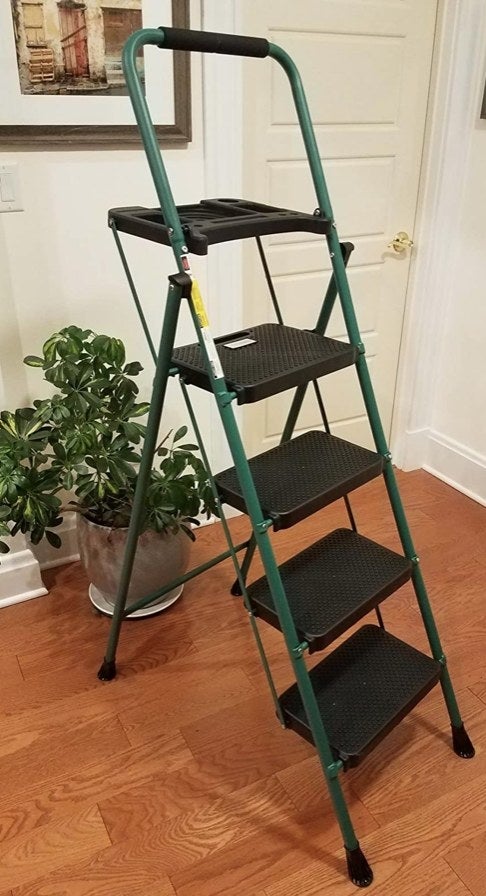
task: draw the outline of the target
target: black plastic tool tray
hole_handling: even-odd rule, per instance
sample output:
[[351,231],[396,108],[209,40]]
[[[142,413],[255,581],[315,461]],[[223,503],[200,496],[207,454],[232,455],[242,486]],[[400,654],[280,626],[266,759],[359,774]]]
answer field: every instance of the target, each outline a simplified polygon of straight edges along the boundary
[[[349,529],[342,528],[332,532],[280,566],[280,573],[299,640],[309,642],[310,653],[323,649],[383,600],[388,597],[411,578],[412,564],[408,559]],[[279,630],[280,623],[266,577],[262,577],[248,587],[248,596],[254,613]]]
[[[208,245],[270,234],[293,232],[309,232],[323,235],[329,233],[331,223],[319,214],[310,214],[239,199],[214,199],[202,201],[196,204],[179,206],[177,209],[187,244],[188,252],[200,255],[207,255]],[[113,221],[118,230],[155,242],[170,245],[168,230],[161,208],[148,209],[140,207],[110,209],[108,216],[109,222]]]
[[[441,664],[376,626],[366,624],[310,671],[310,676],[325,729],[334,755],[343,761],[345,767],[356,765],[427,694],[440,678]],[[297,686],[296,683],[279,698],[286,723],[305,739],[313,744],[313,738]]]

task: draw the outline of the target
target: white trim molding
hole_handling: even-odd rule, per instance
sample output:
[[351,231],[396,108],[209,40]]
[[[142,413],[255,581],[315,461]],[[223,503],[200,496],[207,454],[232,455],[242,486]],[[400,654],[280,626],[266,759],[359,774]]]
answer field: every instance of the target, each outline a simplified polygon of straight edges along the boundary
[[68,513],[63,522],[56,530],[62,540],[61,548],[57,549],[50,546],[46,540],[34,547],[20,534],[11,540],[11,552],[0,556],[0,608],[48,594],[41,577],[42,570],[67,564],[79,560],[76,532],[76,519],[74,513]]
[[423,465],[424,469],[479,503],[486,506],[486,456],[478,453],[439,432],[431,430],[428,432],[426,461]]
[[412,264],[401,352],[392,435],[393,456],[398,467],[407,470],[424,466],[428,449],[429,428],[432,424],[435,398],[439,384],[437,380],[444,330],[451,301],[451,272],[457,261],[455,247],[472,133],[472,125],[478,113],[478,98],[475,86],[481,84],[486,50],[486,6],[483,0],[443,0],[439,4],[438,34],[435,48],[431,93],[415,240],[417,248]]
[[24,536],[19,534],[10,540],[11,550],[10,554],[1,555],[0,574],[0,608],[8,606],[38,597],[49,593],[41,581],[39,564],[32,551],[27,546]]
[[429,427],[423,427],[412,430],[408,429],[401,436],[397,437],[397,444],[396,451],[393,452],[393,459],[396,466],[405,471],[420,469],[423,465],[427,456],[427,451],[429,432]]

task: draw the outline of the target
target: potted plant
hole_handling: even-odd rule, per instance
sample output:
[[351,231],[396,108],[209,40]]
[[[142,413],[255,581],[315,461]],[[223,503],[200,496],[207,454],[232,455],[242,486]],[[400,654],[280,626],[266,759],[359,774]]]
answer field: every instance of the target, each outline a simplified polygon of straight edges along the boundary
[[[48,398],[33,401],[33,406],[0,413],[0,537],[21,532],[29,535],[34,546],[44,538],[57,549],[62,543],[56,529],[62,522],[65,510],[78,513],[78,538],[81,558],[91,581],[90,597],[103,612],[112,613],[137,478],[145,427],[141,420],[148,412],[149,404],[138,401],[138,388],[134,379],[143,369],[138,361],[127,363],[123,341],[71,325],[52,335],[43,346],[42,356],[27,356],[23,363],[43,370],[45,380],[57,390]],[[197,446],[185,442],[187,426],[165,436],[156,449],[128,598],[132,601],[163,587],[187,569],[190,545],[201,511],[208,516],[217,511],[205,467],[197,453]],[[141,613],[163,609],[179,596],[181,588]],[[0,539],[0,553],[10,550]],[[75,494],[66,504],[66,493]]]

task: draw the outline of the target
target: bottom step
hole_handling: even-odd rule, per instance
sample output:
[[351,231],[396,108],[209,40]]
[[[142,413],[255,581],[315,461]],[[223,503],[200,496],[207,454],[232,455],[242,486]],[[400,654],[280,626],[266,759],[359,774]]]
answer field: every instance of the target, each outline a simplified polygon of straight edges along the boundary
[[[374,625],[365,625],[309,672],[325,729],[334,755],[348,767],[356,765],[431,689],[440,680],[441,664]],[[310,742],[314,742],[297,686],[293,684],[280,698],[286,724]]]

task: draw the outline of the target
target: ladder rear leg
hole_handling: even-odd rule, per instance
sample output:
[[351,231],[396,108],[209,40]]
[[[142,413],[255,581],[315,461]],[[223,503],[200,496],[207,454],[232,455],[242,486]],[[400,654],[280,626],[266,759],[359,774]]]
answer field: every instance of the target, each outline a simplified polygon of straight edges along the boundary
[[145,498],[151,473],[153,459],[171,363],[171,351],[175,336],[183,288],[176,282],[170,282],[168,291],[166,308],[155,374],[146,434],[138,476],[123,563],[105,657],[98,672],[98,679],[108,681],[116,677],[116,652],[124,615],[141,524],[145,510]]
[[361,888],[369,887],[373,880],[373,873],[356,837],[342,789],[337,778],[331,778],[326,774],[329,791],[336,815],[343,837],[347,868],[349,878],[353,884]]
[[461,758],[469,759],[475,757],[475,750],[465,728],[464,723],[458,726],[451,725],[453,741],[453,748],[455,753]]
[[359,887],[364,888],[369,886],[373,880],[373,873],[369,864],[358,843],[354,849],[349,849],[345,846],[348,875],[352,883]]

